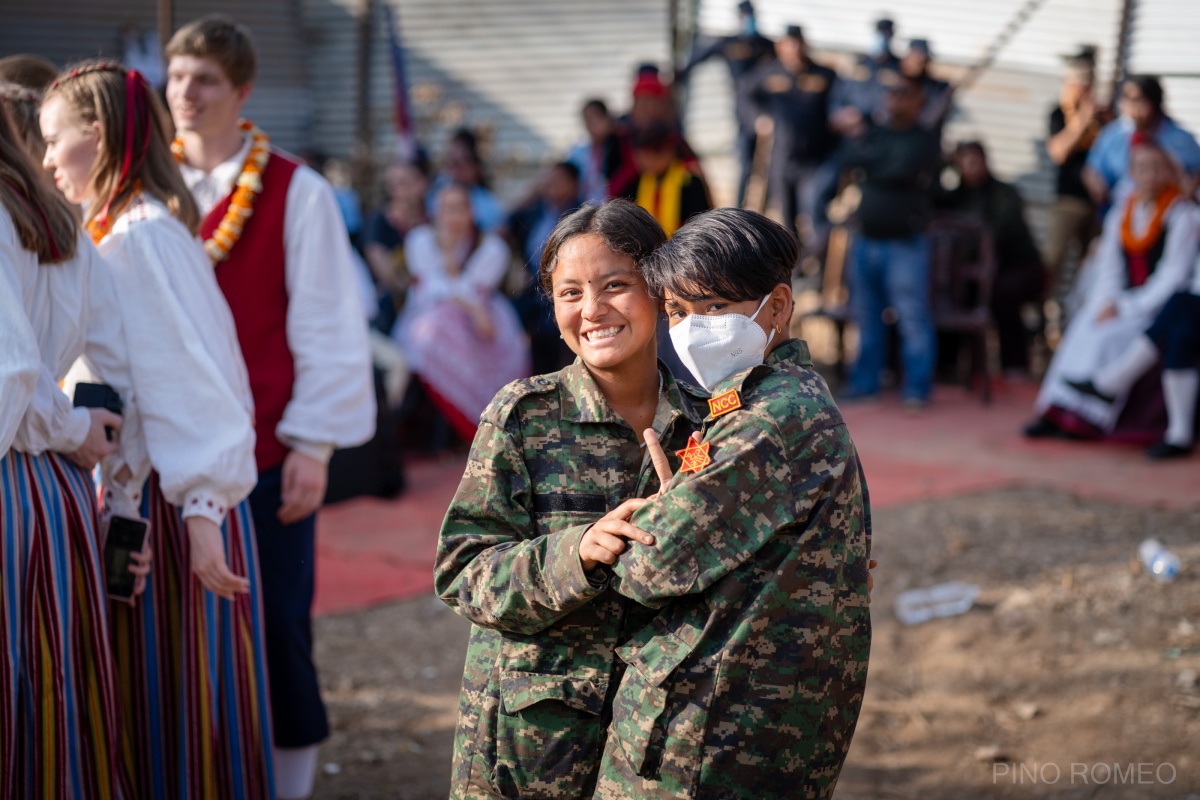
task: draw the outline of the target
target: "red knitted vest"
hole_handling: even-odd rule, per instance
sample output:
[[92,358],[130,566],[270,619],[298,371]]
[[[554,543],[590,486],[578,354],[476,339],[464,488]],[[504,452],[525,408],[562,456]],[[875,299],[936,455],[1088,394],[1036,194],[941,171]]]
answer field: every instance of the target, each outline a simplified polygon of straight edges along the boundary
[[[295,377],[294,361],[287,340],[288,295],[285,276],[286,251],[284,237],[286,201],[291,179],[299,163],[273,149],[262,175],[263,189],[254,202],[252,215],[228,257],[215,267],[216,278],[232,312],[240,345],[248,371],[255,408],[257,465],[260,473],[282,463],[289,449],[277,437],[275,431],[292,396]],[[213,208],[203,221],[200,231],[203,238],[209,238],[225,216],[232,194]]]

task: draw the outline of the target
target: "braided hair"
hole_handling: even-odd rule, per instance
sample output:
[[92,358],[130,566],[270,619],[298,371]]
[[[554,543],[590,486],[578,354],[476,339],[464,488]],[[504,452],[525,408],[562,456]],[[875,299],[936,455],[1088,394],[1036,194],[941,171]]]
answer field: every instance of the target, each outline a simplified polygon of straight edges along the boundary
[[84,126],[98,123],[101,143],[91,178],[96,201],[89,205],[85,222],[100,220],[111,214],[120,215],[139,190],[165,204],[172,215],[195,234],[200,222],[199,210],[183,179],[170,148],[173,126],[162,102],[140,73],[109,60],[91,60],[75,66],[60,75],[46,92],[44,105],[60,99]]

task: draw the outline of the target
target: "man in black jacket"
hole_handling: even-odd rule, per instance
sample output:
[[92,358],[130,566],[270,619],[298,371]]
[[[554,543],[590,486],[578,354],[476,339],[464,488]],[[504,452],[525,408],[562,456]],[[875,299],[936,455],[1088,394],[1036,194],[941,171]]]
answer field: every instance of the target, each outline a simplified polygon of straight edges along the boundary
[[829,193],[830,184],[836,179],[836,168],[829,159],[838,142],[829,124],[829,101],[837,78],[835,71],[811,60],[801,27],[793,25],[776,45],[778,60],[763,67],[754,76],[751,86],[753,100],[771,120],[773,133],[769,186],[774,201],[781,209],[784,225],[797,234],[797,215],[805,219],[804,227],[812,229],[802,238],[807,250],[818,251],[823,245],[828,226],[827,217],[818,198]]
[[854,171],[863,196],[858,211],[859,233],[855,238],[848,270],[851,312],[860,332],[860,352],[851,377],[851,396],[866,397],[878,394],[886,350],[886,330],[881,316],[888,306],[896,310],[901,339],[904,382],[901,393],[906,407],[917,411],[929,402],[936,356],[936,340],[929,300],[930,253],[927,226],[933,187],[940,161],[940,147],[934,135],[919,124],[924,98],[919,80],[901,75],[886,88],[887,125],[873,125],[864,120],[849,130],[851,138],[841,150],[841,164]]
[[959,143],[955,151],[955,166],[961,178],[960,186],[939,200],[939,205],[947,209],[973,215],[982,220],[992,234],[998,270],[991,291],[992,316],[999,337],[1001,366],[1007,372],[1028,375],[1029,367],[1030,333],[1021,316],[1021,305],[1040,301],[1045,284],[1045,270],[1039,253],[1025,219],[1023,199],[1015,186],[998,180],[991,174],[983,145],[976,141]]
[[771,40],[758,32],[755,12],[751,2],[744,0],[738,4],[739,20],[739,32],[735,35],[715,39],[695,51],[690,59],[676,74],[677,81],[684,81],[694,67],[714,56],[720,56],[727,64],[734,86],[737,127],[737,151],[741,170],[738,187],[737,204],[742,205],[752,168],[757,140],[755,128],[756,109],[750,95],[749,82],[754,73],[774,57],[774,46]]

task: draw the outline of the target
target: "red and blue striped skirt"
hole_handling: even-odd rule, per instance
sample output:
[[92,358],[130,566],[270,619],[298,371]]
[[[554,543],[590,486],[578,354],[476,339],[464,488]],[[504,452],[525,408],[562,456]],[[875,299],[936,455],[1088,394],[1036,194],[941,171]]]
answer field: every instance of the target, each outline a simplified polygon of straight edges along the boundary
[[142,514],[149,520],[154,562],[145,593],[135,606],[110,602],[111,628],[122,708],[123,752],[139,798],[248,800],[273,798],[272,747],[260,578],[249,502],[245,500],[228,514],[223,528],[226,556],[232,572],[248,577],[251,591],[229,602],[207,591],[192,573],[188,541],[180,509],[168,503],[160,491],[157,474],[152,474],[143,491]]
[[118,703],[106,621],[103,569],[98,549],[95,489],[89,475],[56,453],[31,456],[10,450],[0,458],[0,800],[39,798],[87,799],[129,797],[117,751]]

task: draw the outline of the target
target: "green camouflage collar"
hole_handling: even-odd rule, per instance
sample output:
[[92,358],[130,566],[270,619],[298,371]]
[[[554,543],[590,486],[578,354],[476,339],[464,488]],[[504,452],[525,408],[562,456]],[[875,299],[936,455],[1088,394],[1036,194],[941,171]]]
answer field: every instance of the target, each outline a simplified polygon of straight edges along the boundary
[[[578,359],[562,371],[560,385],[562,394],[561,404],[563,420],[571,422],[626,424],[611,408],[586,366]],[[653,425],[656,431],[664,431],[671,421],[681,415],[698,423],[702,418],[692,403],[685,398],[669,369],[660,361],[657,367],[663,379],[663,394],[660,400]]]
[[791,363],[810,368],[812,364],[807,344],[802,339],[792,338],[782,343],[769,354],[763,363],[735,373],[717,384],[712,391],[712,396],[717,397],[735,389],[741,394],[745,383],[752,376],[763,374],[773,368]]

